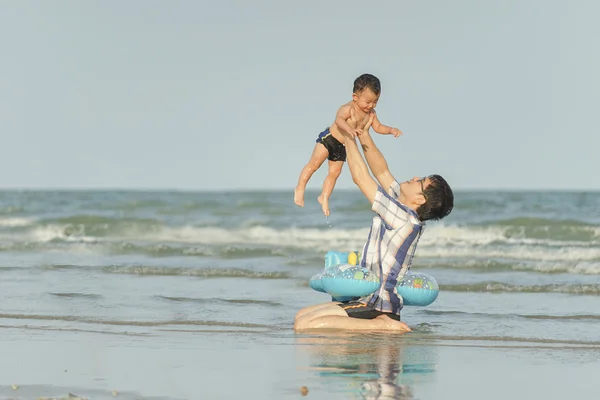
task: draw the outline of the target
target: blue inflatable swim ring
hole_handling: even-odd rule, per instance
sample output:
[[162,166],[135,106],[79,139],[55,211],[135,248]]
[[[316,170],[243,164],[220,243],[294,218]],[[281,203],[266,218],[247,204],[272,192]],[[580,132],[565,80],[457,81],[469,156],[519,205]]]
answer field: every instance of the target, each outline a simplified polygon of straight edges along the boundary
[[396,286],[398,294],[402,296],[405,306],[426,306],[432,304],[437,298],[439,294],[439,286],[436,280],[430,275],[423,273],[416,273],[408,272]]
[[[309,285],[313,290],[330,294],[333,301],[348,301],[372,294],[379,289],[381,283],[379,277],[368,269],[358,266],[360,258],[358,252],[341,252],[329,251],[325,257],[325,267],[323,272],[316,274],[310,278]],[[414,273],[408,272],[397,285],[397,290],[406,306],[428,306],[437,299],[439,292],[439,286],[433,277],[424,273]]]
[[330,294],[334,301],[347,301],[371,294],[377,290],[380,284],[379,278],[371,273],[369,270],[358,266],[359,256],[358,252],[341,252],[329,251],[325,257],[325,267],[323,272],[317,274],[310,278],[309,285],[313,290]]

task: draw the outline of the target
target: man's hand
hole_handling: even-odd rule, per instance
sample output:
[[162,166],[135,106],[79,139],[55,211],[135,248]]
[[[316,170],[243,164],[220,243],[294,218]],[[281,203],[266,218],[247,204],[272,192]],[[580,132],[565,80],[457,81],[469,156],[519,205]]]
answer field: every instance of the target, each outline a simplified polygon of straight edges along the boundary
[[[368,133],[369,128],[375,119],[375,113],[371,113],[365,117],[361,122],[357,121],[355,116],[353,110],[350,110],[350,118],[347,120],[350,126],[362,125],[364,122],[363,133],[360,138],[360,144],[362,148],[369,167],[373,175],[383,188],[389,188],[391,184],[395,179],[390,172],[386,161]],[[372,204],[376,189],[375,184],[375,192],[368,188],[362,187],[359,183],[359,186]],[[353,173],[353,180],[358,175]],[[349,149],[347,145],[347,154]],[[350,160],[349,154],[347,159]],[[346,140],[347,144],[350,141]],[[345,137],[349,139],[350,136]]]
[[363,133],[364,132],[360,129],[356,128],[357,129],[353,129],[353,131],[351,133],[354,138],[355,138]]
[[[370,203],[373,204],[378,188],[377,183],[369,173],[369,169],[362,156],[355,138],[350,133],[344,132],[344,140],[346,148],[347,160],[347,164],[350,170],[354,183],[359,187],[361,191],[367,198]],[[356,129],[361,132],[361,142],[366,139],[369,139],[368,131],[375,117],[374,113],[367,115],[361,121],[357,121],[356,116],[352,107],[350,110],[350,116],[346,121],[352,129]]]
[[375,117],[375,113],[370,113],[366,115],[361,121],[357,121],[354,109],[352,107],[350,110],[350,118],[347,122],[352,128],[356,130],[357,134],[359,135],[369,130],[373,122]]

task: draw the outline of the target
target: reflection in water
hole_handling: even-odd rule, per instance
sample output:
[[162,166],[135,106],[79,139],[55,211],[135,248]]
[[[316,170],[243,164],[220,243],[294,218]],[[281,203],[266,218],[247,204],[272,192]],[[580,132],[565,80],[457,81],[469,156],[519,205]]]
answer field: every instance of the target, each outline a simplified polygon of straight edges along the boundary
[[321,385],[338,393],[346,393],[360,399],[414,399],[413,388],[418,382],[429,378],[436,368],[437,362],[436,346],[428,346],[412,344],[405,337],[392,335],[330,333],[317,336],[296,336],[297,351],[308,353],[311,369],[319,378]]

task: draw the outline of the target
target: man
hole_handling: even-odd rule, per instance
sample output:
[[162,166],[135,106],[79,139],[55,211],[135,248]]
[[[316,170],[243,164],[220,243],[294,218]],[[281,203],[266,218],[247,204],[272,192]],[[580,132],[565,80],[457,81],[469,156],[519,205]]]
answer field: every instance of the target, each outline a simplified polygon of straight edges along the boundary
[[[433,175],[422,178],[415,177],[410,180],[398,183],[390,172],[386,161],[369,134],[369,129],[374,118],[373,114],[358,122],[352,112],[349,124],[353,127],[363,127],[363,132],[359,137],[368,166],[361,155],[354,137],[349,133],[344,132],[347,161],[354,182],[370,202],[372,209],[375,213],[367,241],[363,248],[360,265],[369,269],[380,276],[381,286],[375,293],[347,303],[332,302],[306,307],[297,313],[294,323],[294,330],[319,329],[377,330],[401,332],[411,331],[407,324],[400,321],[400,311],[403,306],[402,297],[397,293],[396,284],[409,269],[419,239],[423,231],[425,221],[443,219],[452,211],[454,201],[452,189],[440,175]],[[369,167],[377,181],[372,178],[369,172]]]

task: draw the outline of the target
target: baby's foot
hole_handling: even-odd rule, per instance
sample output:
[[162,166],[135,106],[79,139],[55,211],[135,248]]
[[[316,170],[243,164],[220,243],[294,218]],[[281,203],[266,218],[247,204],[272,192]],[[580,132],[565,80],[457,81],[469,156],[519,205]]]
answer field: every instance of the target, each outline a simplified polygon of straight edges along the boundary
[[321,204],[322,208],[322,210],[325,216],[329,216],[330,214],[330,212],[328,202],[328,198],[322,195],[321,194],[318,198],[318,202]]
[[294,200],[295,204],[301,207],[305,206],[304,205],[304,189],[298,188],[298,186],[295,190],[294,196]]

